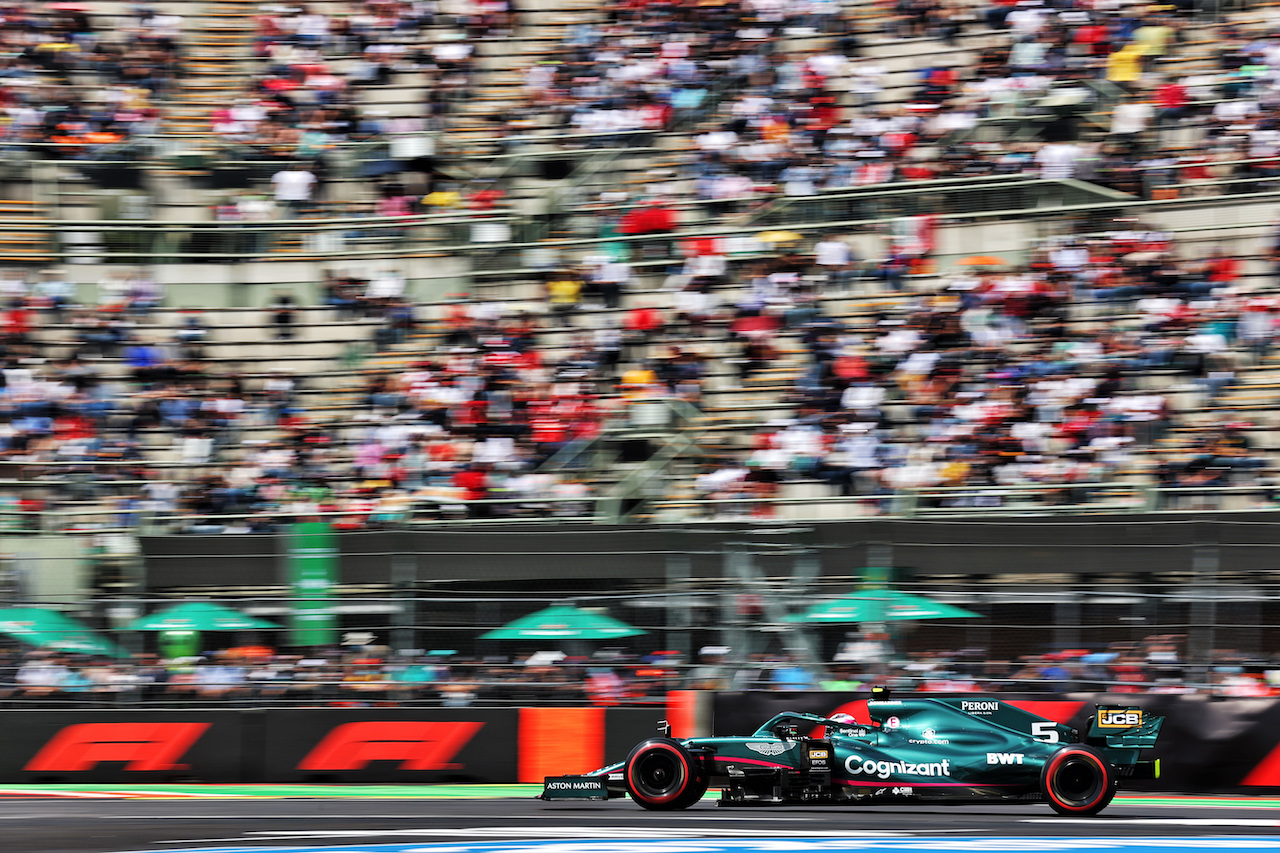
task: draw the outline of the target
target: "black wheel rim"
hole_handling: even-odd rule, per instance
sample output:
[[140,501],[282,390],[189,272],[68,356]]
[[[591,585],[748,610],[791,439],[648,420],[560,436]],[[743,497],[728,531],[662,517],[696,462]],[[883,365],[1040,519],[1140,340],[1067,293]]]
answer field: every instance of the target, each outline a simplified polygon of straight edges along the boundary
[[1077,806],[1087,805],[1102,794],[1103,782],[1102,775],[1095,763],[1087,759],[1073,757],[1063,761],[1054,776],[1053,787],[1058,799],[1070,805]]
[[643,794],[653,797],[662,797],[667,796],[678,790],[683,783],[683,766],[676,756],[664,750],[651,750],[636,759],[633,774],[633,783]]

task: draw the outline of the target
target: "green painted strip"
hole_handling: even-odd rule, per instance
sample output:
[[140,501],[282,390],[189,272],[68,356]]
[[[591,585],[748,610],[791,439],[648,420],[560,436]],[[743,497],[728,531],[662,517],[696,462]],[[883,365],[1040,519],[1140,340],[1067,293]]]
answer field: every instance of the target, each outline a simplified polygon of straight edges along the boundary
[[1232,795],[1215,797],[1186,795],[1165,795],[1121,794],[1116,797],[1116,802],[1131,805],[1187,806],[1205,808],[1265,808],[1269,809],[1280,808],[1280,799],[1272,797],[1263,797],[1243,795]]
[[541,791],[541,786],[536,784],[506,785],[317,785],[177,784],[137,785],[77,784],[0,785],[0,796],[45,796],[61,794],[115,795],[125,797],[225,798],[350,798],[385,799],[476,799],[531,798]]
[[[124,798],[277,799],[485,799],[531,798],[541,792],[541,784],[476,785],[384,785],[264,784],[83,784],[0,784],[0,797],[100,795]],[[1179,807],[1280,809],[1280,798],[1242,795],[1221,796],[1169,795],[1122,793],[1115,798],[1118,805]]]

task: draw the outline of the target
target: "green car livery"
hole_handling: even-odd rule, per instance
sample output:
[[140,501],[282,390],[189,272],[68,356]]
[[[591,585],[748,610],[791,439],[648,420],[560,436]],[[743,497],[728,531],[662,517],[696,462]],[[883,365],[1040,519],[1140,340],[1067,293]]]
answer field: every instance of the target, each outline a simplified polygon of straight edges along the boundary
[[546,777],[542,800],[608,799],[628,795],[647,809],[680,809],[695,804],[712,785],[721,789],[721,806],[759,804],[1002,800],[1014,802],[1046,802],[1060,814],[1095,815],[1108,805],[1122,779],[1158,778],[1159,762],[1139,760],[1141,750],[1154,746],[1164,719],[1132,707],[1098,706],[1083,741],[1077,730],[993,698],[886,698],[880,693],[866,703],[870,724],[859,723],[844,714],[830,717],[794,712],[780,713],[749,736],[674,739],[665,734],[634,746],[626,760],[581,776]]

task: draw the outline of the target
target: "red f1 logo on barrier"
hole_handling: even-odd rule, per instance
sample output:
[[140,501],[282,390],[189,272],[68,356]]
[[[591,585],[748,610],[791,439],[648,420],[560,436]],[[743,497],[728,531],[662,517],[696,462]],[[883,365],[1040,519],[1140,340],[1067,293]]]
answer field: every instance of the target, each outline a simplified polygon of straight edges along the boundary
[[59,731],[25,766],[23,770],[41,772],[87,771],[102,762],[128,762],[123,769],[131,771],[168,771],[180,768],[177,762],[211,724],[170,722],[166,723],[87,723],[68,726]]
[[400,769],[422,771],[459,769],[462,765],[449,762],[485,723],[481,722],[432,722],[398,721],[394,722],[354,722],[337,726],[302,760],[297,769],[331,771],[360,770],[373,761],[401,761]]

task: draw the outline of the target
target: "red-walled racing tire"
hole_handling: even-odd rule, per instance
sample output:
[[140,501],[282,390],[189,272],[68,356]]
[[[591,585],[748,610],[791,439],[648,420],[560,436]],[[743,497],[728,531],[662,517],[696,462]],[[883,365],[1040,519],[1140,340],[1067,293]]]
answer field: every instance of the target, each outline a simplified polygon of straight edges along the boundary
[[1110,803],[1116,791],[1116,780],[1110,764],[1102,753],[1090,746],[1075,745],[1066,747],[1052,755],[1042,771],[1041,784],[1044,795],[1053,809],[1063,815],[1095,815]]
[[682,744],[672,738],[654,738],[642,742],[632,749],[624,765],[624,776],[627,789],[633,799],[644,808],[654,810],[673,810],[686,808],[699,801],[706,792],[709,780],[693,757]]

